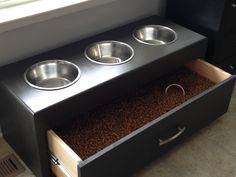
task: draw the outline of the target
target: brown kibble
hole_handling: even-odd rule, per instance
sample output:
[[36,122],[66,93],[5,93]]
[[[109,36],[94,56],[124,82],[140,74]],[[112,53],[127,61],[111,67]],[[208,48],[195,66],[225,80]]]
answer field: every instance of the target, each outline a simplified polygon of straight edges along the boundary
[[[178,72],[173,73],[154,82],[133,93],[126,95],[122,98],[106,105],[100,107],[93,111],[88,113],[85,117],[76,119],[63,127],[59,128],[55,131],[80,157],[84,160],[110,145],[153,120],[155,119],[191,98],[197,95],[215,85],[214,83],[182,67]],[[165,89],[168,85],[174,83],[180,84],[185,88],[186,94],[184,97],[180,91],[173,89],[165,96]]]

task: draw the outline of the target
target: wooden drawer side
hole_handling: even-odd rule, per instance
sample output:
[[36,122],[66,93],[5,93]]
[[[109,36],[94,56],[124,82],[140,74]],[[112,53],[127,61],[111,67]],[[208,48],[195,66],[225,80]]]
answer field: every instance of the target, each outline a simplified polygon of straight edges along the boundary
[[[57,158],[58,158],[63,165],[73,177],[78,177],[78,171],[77,167],[80,162],[82,161],[81,159],[68,145],[59,137],[57,135],[53,130],[49,130],[47,134],[48,142],[48,146],[51,153]],[[56,168],[51,168],[54,169]]]
[[207,62],[200,59],[196,60],[195,60],[187,64],[186,65],[187,68],[191,70],[208,79],[215,83],[219,83],[231,77],[231,74],[230,74],[215,66]]

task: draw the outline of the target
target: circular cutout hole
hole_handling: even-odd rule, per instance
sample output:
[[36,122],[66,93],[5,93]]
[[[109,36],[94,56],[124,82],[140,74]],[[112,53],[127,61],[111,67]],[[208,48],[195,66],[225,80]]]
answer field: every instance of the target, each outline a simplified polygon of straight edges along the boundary
[[31,86],[31,87],[43,90],[56,90],[64,88],[69,86],[73,84],[79,79],[80,75],[80,69],[74,64],[70,62],[62,60],[48,60],[46,61],[40,62],[33,65],[27,69],[24,75],[25,82]]
[[125,43],[117,41],[103,41],[99,42],[92,44],[86,48],[85,52],[85,56],[91,61],[98,64],[109,65],[113,65],[122,64],[129,61],[133,58],[134,54],[134,51],[132,47]]
[[150,45],[157,45],[155,46],[166,45],[175,42],[177,39],[177,34],[175,31],[168,27],[159,25],[146,25],[148,26],[144,26],[135,30],[133,34],[134,38],[139,42]]

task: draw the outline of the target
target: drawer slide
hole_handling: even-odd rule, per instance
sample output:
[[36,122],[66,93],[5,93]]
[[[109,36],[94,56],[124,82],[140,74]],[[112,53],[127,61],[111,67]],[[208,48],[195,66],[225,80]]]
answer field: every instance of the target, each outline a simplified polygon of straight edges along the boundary
[[64,167],[61,163],[59,159],[57,159],[54,155],[50,154],[51,161],[51,165],[53,173],[58,177],[72,177],[69,173]]

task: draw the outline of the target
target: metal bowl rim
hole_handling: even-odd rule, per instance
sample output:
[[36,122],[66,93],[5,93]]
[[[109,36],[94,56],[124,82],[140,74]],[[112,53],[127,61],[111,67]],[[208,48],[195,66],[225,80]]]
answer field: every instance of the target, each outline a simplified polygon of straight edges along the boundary
[[[145,26],[141,26],[136,28],[135,29],[132,34],[132,35],[136,41],[138,41],[140,43],[149,45],[154,46],[163,46],[171,44],[177,41],[178,39],[178,35],[176,31],[169,27],[161,25],[143,25]],[[135,32],[144,28],[148,28],[146,27],[151,27],[155,28],[160,27],[168,30],[172,32],[173,32],[174,36],[175,36],[174,40],[171,41],[167,43],[163,44],[154,44],[146,42],[144,42],[144,41],[137,38],[135,34]]]
[[[124,42],[112,40],[107,40],[103,41],[95,42],[86,47],[85,51],[84,52],[85,57],[92,62],[100,65],[112,66],[119,65],[123,64],[130,61],[134,56],[135,54],[135,52],[132,46]],[[98,44],[102,44],[104,43],[117,43],[123,45],[127,47],[131,50],[131,56],[129,58],[122,62],[118,63],[106,63],[98,62],[89,57],[87,53],[88,49]]]
[[[81,71],[79,67],[75,64],[71,62],[64,60],[56,59],[52,60],[54,59],[50,60],[46,60],[38,62],[34,64],[27,68],[25,72],[24,73],[24,80],[30,87],[35,88],[41,90],[50,91],[63,89],[72,85],[78,81],[81,76]],[[76,78],[70,83],[63,86],[52,88],[42,87],[35,85],[30,82],[29,81],[27,78],[27,73],[33,68],[42,64],[47,63],[51,63],[53,62],[61,62],[69,64],[75,67],[78,72],[78,74]]]

